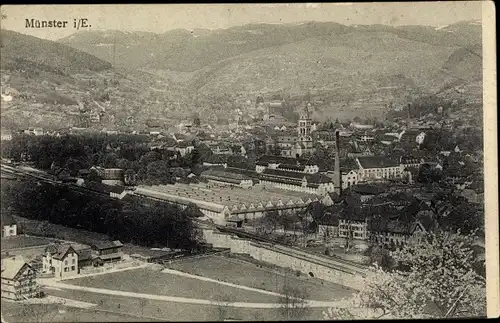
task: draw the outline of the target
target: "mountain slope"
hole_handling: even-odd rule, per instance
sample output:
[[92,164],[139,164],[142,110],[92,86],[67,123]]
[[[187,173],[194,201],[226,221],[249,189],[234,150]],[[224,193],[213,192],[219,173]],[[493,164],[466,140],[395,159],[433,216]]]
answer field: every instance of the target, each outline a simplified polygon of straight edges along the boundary
[[[83,31],[60,40],[60,42],[81,50],[86,51],[108,61],[114,61],[117,65],[140,68],[166,69],[187,72],[195,71],[230,58],[257,50],[299,42],[307,39],[319,37],[335,38],[355,32],[364,32],[368,35],[382,33],[392,34],[404,40],[415,41],[423,44],[444,47],[464,47],[473,46],[481,43],[481,25],[470,23],[461,23],[452,25],[439,29],[423,26],[405,26],[395,27],[380,25],[347,26],[331,22],[307,22],[309,23],[275,25],[269,24],[252,24],[220,30],[173,30],[162,34],[89,31]],[[399,50],[396,46],[393,50]]]
[[[166,116],[164,103],[169,95],[175,95],[177,89],[163,79],[150,74],[138,71],[112,69],[111,64],[86,53],[56,42],[41,39],[2,29],[1,68],[1,91],[9,100],[2,99],[1,119],[2,127],[14,129],[31,127],[56,128],[66,128],[72,126],[81,126],[87,122],[91,113],[101,113],[101,122],[88,126],[115,128],[123,124],[128,117],[134,117],[139,124],[144,124],[147,118],[160,119]],[[144,111],[143,106],[149,106],[151,111]]]
[[24,68],[28,65],[34,67],[59,74],[64,74],[70,71],[78,71],[83,70],[100,71],[111,68],[111,64],[94,56],[59,43],[41,39],[34,37],[7,30],[1,30],[2,45],[1,52],[2,57],[1,64],[2,69],[14,69],[19,67]]

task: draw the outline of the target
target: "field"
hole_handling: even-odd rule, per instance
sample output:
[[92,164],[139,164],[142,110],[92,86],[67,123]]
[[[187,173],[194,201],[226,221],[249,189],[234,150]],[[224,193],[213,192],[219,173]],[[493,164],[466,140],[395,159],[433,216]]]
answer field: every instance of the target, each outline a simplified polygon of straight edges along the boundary
[[1,247],[2,251],[7,251],[12,249],[32,247],[46,245],[55,240],[53,239],[39,237],[19,235],[17,236],[5,238],[1,240]]
[[161,295],[212,300],[224,297],[228,297],[231,301],[242,302],[278,302],[278,297],[271,295],[267,295],[257,292],[244,290],[211,282],[207,282],[191,278],[169,274],[156,270],[147,268],[143,269],[137,269],[75,279],[65,281],[65,283],[82,286],[148,294]]
[[296,277],[289,273],[285,275],[282,271],[272,270],[264,268],[259,268],[254,264],[245,261],[229,258],[222,256],[215,256],[198,259],[188,259],[171,264],[169,268],[192,274],[227,282],[270,291],[279,293],[286,280],[291,285],[307,292],[309,299],[326,301],[337,300],[352,294],[352,290],[340,285],[312,278]]
[[[107,311],[119,313],[125,317],[134,315],[137,321],[213,321],[222,320],[223,318],[249,321],[258,320],[284,320],[279,309],[266,309],[236,308],[213,305],[204,305],[177,303],[143,299],[139,299],[110,295],[105,295],[88,292],[64,290],[54,290],[50,289],[46,291],[52,295],[97,304],[92,310],[85,310],[85,312],[94,312],[96,313],[93,321],[101,322],[106,320]],[[310,308],[305,318],[309,320],[317,320],[322,319],[322,308]]]
[[157,321],[146,317],[139,317],[135,315],[107,310],[103,308],[99,309],[85,309],[63,306],[65,305],[51,304],[36,305],[30,304],[29,306],[18,303],[2,301],[2,314],[7,322],[94,322],[126,322],[149,321]]

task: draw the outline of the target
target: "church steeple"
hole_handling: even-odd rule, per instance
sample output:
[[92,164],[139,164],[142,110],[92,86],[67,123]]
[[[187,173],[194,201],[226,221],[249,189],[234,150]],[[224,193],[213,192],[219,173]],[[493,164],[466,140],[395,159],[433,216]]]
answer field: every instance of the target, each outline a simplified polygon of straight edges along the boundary
[[300,114],[300,120],[310,120],[310,112],[311,104],[312,103],[308,102],[307,103],[303,110]]

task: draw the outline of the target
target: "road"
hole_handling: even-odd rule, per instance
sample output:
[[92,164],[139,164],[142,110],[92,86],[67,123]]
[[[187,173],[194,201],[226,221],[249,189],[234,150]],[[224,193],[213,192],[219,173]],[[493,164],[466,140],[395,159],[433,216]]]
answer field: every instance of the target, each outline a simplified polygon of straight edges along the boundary
[[[218,305],[217,301],[210,300],[191,298],[172,296],[159,295],[131,292],[89,287],[66,284],[52,280],[48,280],[44,283],[49,289],[53,288],[71,290],[75,290],[100,294],[145,299],[178,303],[201,305]],[[239,308],[252,308],[256,309],[277,308],[284,306],[280,303],[262,303],[240,302],[229,302],[224,304],[223,306]],[[330,301],[320,301],[306,300],[307,307],[316,308],[343,307],[346,306],[345,301],[338,301],[334,302]]]

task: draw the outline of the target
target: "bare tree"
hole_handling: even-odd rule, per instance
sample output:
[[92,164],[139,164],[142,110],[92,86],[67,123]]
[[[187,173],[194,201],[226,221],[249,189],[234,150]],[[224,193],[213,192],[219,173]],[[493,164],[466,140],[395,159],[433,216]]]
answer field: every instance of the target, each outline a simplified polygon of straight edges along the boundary
[[141,312],[141,316],[144,316],[144,309],[148,304],[148,300],[146,299],[141,299],[139,303],[140,303]]
[[225,295],[217,295],[213,298],[215,298],[214,304],[215,302],[217,313],[217,320],[219,321],[223,321],[228,318],[227,317],[229,309],[229,304],[233,302],[232,298],[228,295],[224,294]]
[[280,299],[280,312],[285,320],[301,320],[305,318],[309,311],[308,300],[307,302],[308,295],[307,291],[290,285],[288,283],[284,283],[281,293],[283,295]]

